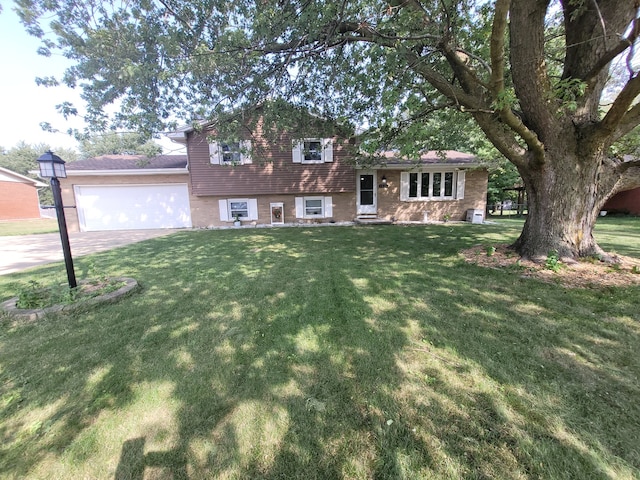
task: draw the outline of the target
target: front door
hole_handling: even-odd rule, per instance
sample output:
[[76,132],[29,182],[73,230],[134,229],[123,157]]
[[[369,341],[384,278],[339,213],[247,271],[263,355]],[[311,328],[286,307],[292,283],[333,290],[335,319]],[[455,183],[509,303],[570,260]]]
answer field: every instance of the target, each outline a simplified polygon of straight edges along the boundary
[[360,171],[358,177],[358,195],[357,214],[377,214],[377,199],[376,176],[375,171]]

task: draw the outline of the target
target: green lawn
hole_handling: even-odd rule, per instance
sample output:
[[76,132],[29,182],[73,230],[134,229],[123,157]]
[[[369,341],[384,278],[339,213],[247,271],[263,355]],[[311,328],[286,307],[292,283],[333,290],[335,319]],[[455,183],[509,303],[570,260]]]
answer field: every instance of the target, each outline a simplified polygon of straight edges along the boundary
[[[640,257],[640,217],[612,215],[611,216],[599,217],[595,229],[595,235],[599,245],[606,251],[631,256]],[[488,220],[508,229],[513,229],[516,238],[525,222],[525,217],[503,217],[499,216],[490,216]]]
[[[144,287],[140,293],[88,312],[26,324],[0,320],[0,478],[59,479],[226,478],[295,479],[367,478],[631,479],[640,477],[640,355],[640,288],[568,289],[520,277],[519,272],[485,269],[463,263],[456,252],[467,246],[513,241],[519,232],[516,227],[476,225],[432,225],[187,231],[76,260],[77,276],[134,276]],[[14,295],[30,279],[65,282],[62,263],[0,278],[0,299]],[[640,243],[638,219],[617,236],[604,227],[607,242],[618,252]]]
[[0,222],[0,236],[9,236],[46,233],[58,232],[58,225],[56,219],[48,219],[43,218],[39,219],[33,219],[10,221],[4,220]]

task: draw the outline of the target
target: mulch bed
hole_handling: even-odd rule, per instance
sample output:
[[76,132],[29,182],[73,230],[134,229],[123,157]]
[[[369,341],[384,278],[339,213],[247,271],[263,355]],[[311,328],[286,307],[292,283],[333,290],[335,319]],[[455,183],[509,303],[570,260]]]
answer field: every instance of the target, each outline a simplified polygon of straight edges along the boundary
[[503,269],[517,272],[520,276],[532,278],[573,288],[625,287],[629,286],[640,285],[640,259],[619,255],[615,256],[616,263],[612,264],[599,261],[595,259],[583,260],[573,264],[562,264],[560,269],[556,272],[545,267],[545,265],[528,260],[521,259],[517,253],[509,249],[507,245],[496,245],[492,248],[485,245],[478,245],[460,252],[467,262],[488,268]]

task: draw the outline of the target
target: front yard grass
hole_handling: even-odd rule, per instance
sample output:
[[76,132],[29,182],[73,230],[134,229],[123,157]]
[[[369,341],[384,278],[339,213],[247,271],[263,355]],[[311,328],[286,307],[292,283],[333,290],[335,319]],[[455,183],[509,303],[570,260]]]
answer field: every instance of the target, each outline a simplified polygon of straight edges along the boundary
[[58,232],[58,225],[56,219],[38,218],[40,219],[10,220],[4,220],[0,221],[0,236],[9,236],[35,234]]
[[[631,479],[640,477],[640,384],[640,288],[569,289],[520,277],[519,272],[487,269],[464,263],[457,252],[476,244],[507,243],[515,239],[518,229],[483,225],[431,225],[188,231],[77,259],[76,269],[79,279],[98,273],[111,277],[132,276],[140,282],[143,292],[89,312],[25,323],[0,318],[0,476],[4,478],[190,478],[328,479],[333,478],[502,478],[604,478]],[[64,282],[64,266],[58,264],[0,277],[0,299],[10,298],[27,281]],[[609,238],[617,251],[629,250],[640,241],[636,223],[630,223],[629,235]]]

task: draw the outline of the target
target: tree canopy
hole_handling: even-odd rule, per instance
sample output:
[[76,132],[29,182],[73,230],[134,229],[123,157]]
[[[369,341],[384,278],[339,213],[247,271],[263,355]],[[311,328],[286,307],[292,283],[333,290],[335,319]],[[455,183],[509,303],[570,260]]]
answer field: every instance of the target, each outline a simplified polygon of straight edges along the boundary
[[[514,246],[523,256],[540,256],[552,249],[567,257],[602,253],[591,236],[600,206],[615,192],[640,185],[640,161],[623,155],[636,147],[623,141],[640,122],[640,78],[634,53],[640,33],[640,0],[387,0],[344,0],[340,2],[256,0],[159,0],[56,2],[45,0],[18,0],[18,10],[29,31],[43,39],[43,55],[58,49],[75,62],[62,79],[40,78],[42,84],[53,85],[60,81],[82,89],[93,129],[116,127],[152,133],[171,127],[171,122],[224,118],[224,113],[278,104],[277,99],[303,107],[316,114],[365,128],[359,143],[369,153],[392,146],[409,156],[432,147],[433,113],[446,109],[453,113],[450,119],[470,118],[493,146],[517,168],[527,189],[531,209],[523,233]],[[118,103],[120,112],[109,120],[103,107]],[[284,123],[285,112],[269,117]],[[61,107],[73,113],[72,105]]]
[[[39,166],[36,159],[48,150],[52,150],[48,144],[41,143],[37,144],[30,144],[22,141],[7,151],[4,147],[0,147],[0,166],[25,176],[36,179],[38,174],[32,174],[29,172],[39,172]],[[54,150],[65,162],[71,162],[77,160],[77,152],[69,149],[59,148]],[[39,200],[41,205],[53,205],[53,196],[50,188],[44,188],[39,191]]]
[[144,155],[148,157],[152,157],[161,153],[163,148],[160,145],[138,133],[108,133],[85,137],[79,142],[80,150],[80,154],[82,158],[88,158],[102,155],[117,154]]
[[[13,147],[7,150],[3,147],[0,147],[0,166],[8,169],[25,176],[36,178],[32,175],[28,172],[39,171],[37,160],[42,154],[51,149],[50,145],[42,143],[36,144],[30,144],[22,141]],[[59,148],[54,150],[64,161],[69,162],[77,160],[77,152],[69,149]]]

